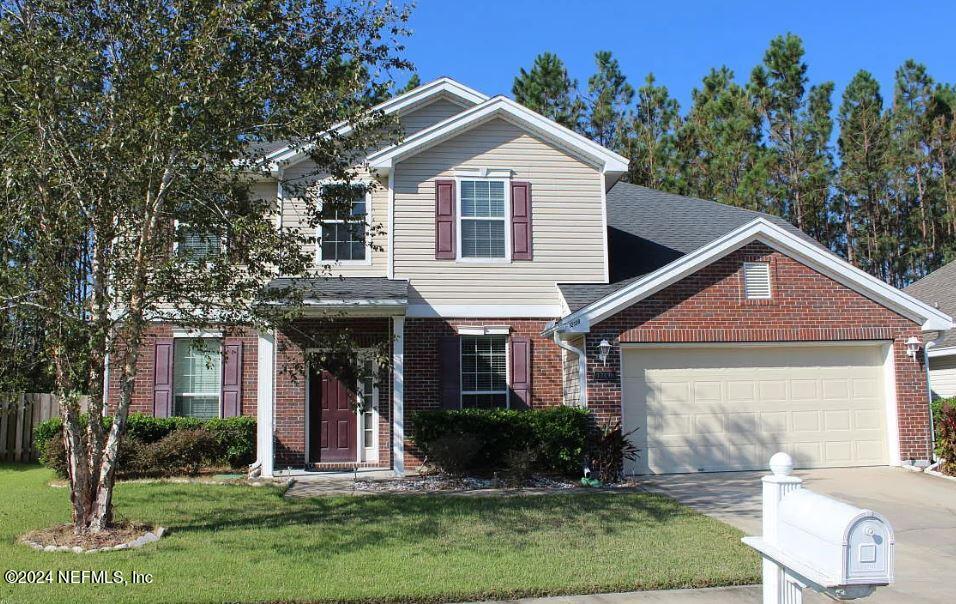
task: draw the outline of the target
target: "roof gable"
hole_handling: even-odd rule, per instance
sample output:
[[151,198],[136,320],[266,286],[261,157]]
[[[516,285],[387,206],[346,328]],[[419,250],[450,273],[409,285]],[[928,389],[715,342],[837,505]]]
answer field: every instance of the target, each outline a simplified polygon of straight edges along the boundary
[[535,134],[563,149],[596,165],[605,173],[616,177],[626,172],[628,164],[627,159],[503,96],[497,96],[438,123],[411,136],[401,143],[384,149],[368,156],[370,167],[387,174],[394,164],[491,120],[501,118]]
[[714,261],[754,241],[759,241],[795,259],[835,281],[920,324],[924,331],[947,330],[953,327],[953,320],[947,315],[853,266],[831,253],[797,236],[762,217],[754,220],[642,277],[590,304],[568,315],[547,331],[566,331],[570,325],[588,325],[597,323],[700,270]]

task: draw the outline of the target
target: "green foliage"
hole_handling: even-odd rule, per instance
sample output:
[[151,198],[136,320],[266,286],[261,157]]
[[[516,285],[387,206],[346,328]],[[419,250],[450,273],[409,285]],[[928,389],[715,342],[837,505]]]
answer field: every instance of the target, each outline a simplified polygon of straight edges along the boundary
[[454,476],[459,476],[475,467],[475,461],[481,451],[482,443],[475,434],[467,433],[449,433],[438,437],[429,443],[428,448],[429,452],[428,461],[432,463],[442,472]]
[[602,483],[614,483],[620,481],[623,476],[625,460],[634,460],[639,456],[639,450],[630,442],[630,437],[636,430],[624,434],[620,421],[613,423],[608,423],[597,429],[591,440],[589,449],[590,467],[592,471]]
[[[254,418],[245,416],[208,420],[180,417],[158,418],[142,414],[131,414],[120,455],[120,474],[126,476],[153,476],[193,470],[196,462],[173,456],[169,447],[179,443],[183,445],[196,441],[201,442],[202,456],[188,458],[193,460],[201,458],[204,463],[214,466],[228,465],[237,469],[255,460],[256,422]],[[38,424],[33,435],[43,464],[53,469],[62,477],[66,477],[65,451],[61,437],[63,424],[61,418],[54,418]],[[107,429],[113,418],[107,417],[102,420]],[[89,417],[83,416],[80,424],[85,427]],[[188,437],[179,434],[189,433]],[[202,438],[196,435],[202,433]]]
[[946,399],[938,399],[933,402],[933,417],[936,440],[935,445],[935,451],[938,458],[942,460],[942,471],[950,475],[956,476],[956,397]]
[[578,82],[569,77],[566,66],[560,58],[548,51],[536,56],[530,72],[521,67],[519,74],[514,80],[512,92],[517,102],[571,129],[577,130],[581,128],[585,109],[583,101],[578,97],[577,90]]
[[597,70],[588,80],[589,113],[586,131],[591,138],[603,146],[614,149],[622,149],[625,142],[627,113],[634,97],[634,89],[628,82],[619,64],[610,51],[598,51],[595,55]]
[[589,413],[585,410],[562,406],[544,409],[524,411],[497,409],[479,409],[424,411],[412,414],[411,421],[414,428],[411,439],[430,460],[435,452],[433,444],[449,437],[473,436],[480,444],[480,450],[471,461],[469,469],[492,470],[506,467],[508,454],[515,451],[534,450],[537,458],[536,467],[540,470],[574,476],[579,474],[587,442],[589,426]]

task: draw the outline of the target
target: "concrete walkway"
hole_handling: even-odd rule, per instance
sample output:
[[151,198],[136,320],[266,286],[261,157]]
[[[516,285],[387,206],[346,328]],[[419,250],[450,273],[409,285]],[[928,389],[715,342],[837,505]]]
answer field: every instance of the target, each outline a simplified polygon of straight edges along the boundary
[[[896,584],[878,591],[864,602],[914,604],[952,602],[956,567],[956,482],[937,478],[896,468],[864,468],[795,471],[809,489],[883,514],[893,526],[896,539]],[[737,527],[751,535],[760,534],[760,472],[734,472],[645,477],[642,484],[650,490],[668,495],[689,506]],[[806,594],[805,602],[833,602],[817,594]]]
[[698,589],[664,590],[601,594],[578,596],[563,596],[521,599],[509,601],[524,604],[737,604],[741,603],[754,604],[760,602],[761,590],[760,586],[744,586],[740,587],[729,587]]

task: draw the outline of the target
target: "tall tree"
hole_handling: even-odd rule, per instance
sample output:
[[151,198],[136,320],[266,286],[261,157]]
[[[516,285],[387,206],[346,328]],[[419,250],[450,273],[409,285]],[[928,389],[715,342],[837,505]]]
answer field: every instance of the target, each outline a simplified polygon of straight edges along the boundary
[[397,90],[397,94],[401,94],[412,90],[422,85],[419,75],[414,72],[404,86]]
[[638,90],[636,107],[627,132],[625,151],[630,159],[628,178],[630,182],[658,189],[674,189],[677,172],[677,133],[680,127],[680,110],[678,101],[671,97],[665,86],[657,86],[653,74],[648,74],[643,85]]
[[845,226],[840,246],[850,262],[890,282],[891,268],[888,263],[898,250],[891,237],[896,229],[891,226],[894,216],[890,209],[888,169],[889,135],[889,124],[883,109],[883,101],[878,84],[869,72],[861,70],[854,77],[844,91],[838,117],[840,129],[838,144],[840,159],[836,202],[834,209],[837,220]]
[[770,183],[771,207],[775,213],[785,217],[796,226],[824,239],[828,231],[823,194],[819,187],[820,183],[833,168],[829,160],[828,139],[822,135],[832,130],[827,109],[833,83],[826,83],[807,89],[808,81],[802,40],[791,33],[772,40],[761,64],[752,71],[749,88],[754,104],[760,114],[773,160],[770,166]]
[[[367,111],[393,83],[368,76],[409,67],[398,55],[407,14],[377,0],[333,6],[308,0],[221,3],[217,0],[115,1],[34,0],[1,4],[0,27],[0,105],[18,108],[2,117],[2,139],[18,143],[0,145],[0,233],[12,234],[22,250],[14,264],[0,266],[0,292],[5,308],[31,307],[45,328],[44,356],[49,360],[61,406],[70,479],[73,522],[76,532],[99,532],[111,526],[115,472],[149,320],[159,318],[198,328],[217,325],[275,325],[265,305],[253,304],[265,281],[278,274],[303,274],[314,262],[307,252],[322,218],[317,204],[310,204],[307,229],[275,229],[276,203],[264,202],[253,185],[259,177],[261,141],[287,140],[310,156],[318,171],[349,181],[354,160],[371,140],[394,140],[392,119]],[[81,422],[79,394],[90,394],[90,417],[104,415],[103,384],[107,358],[121,388],[107,433],[100,421]],[[69,305],[75,281],[78,246],[88,246],[89,295],[80,310]],[[42,279],[19,279],[25,261]],[[329,127],[343,122],[352,126],[351,135],[339,135]]]
[[692,105],[680,128],[678,139],[681,169],[679,190],[683,193],[751,209],[764,210],[766,199],[766,154],[761,145],[760,117],[752,105],[745,89],[735,82],[732,70],[724,66],[719,69],[712,69],[703,79],[701,87],[692,90]]
[[595,55],[597,70],[588,80],[588,110],[586,132],[591,139],[606,147],[614,149],[623,149],[626,141],[627,115],[634,96],[634,89],[628,82],[617,61],[610,51],[598,51]]
[[513,83],[512,92],[517,102],[573,130],[580,130],[585,107],[577,92],[578,82],[569,77],[566,66],[558,56],[548,51],[536,56],[529,72],[521,68]]

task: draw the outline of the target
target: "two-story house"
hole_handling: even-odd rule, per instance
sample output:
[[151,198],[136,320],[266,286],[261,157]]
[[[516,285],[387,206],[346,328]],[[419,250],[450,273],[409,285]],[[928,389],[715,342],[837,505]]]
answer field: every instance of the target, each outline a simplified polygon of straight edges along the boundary
[[[190,341],[196,335],[161,322],[151,327],[133,411],[212,417],[245,414],[258,417],[258,455],[263,474],[356,466],[390,468],[401,474],[422,461],[409,441],[411,411],[439,408],[585,406],[601,421],[621,419],[643,452],[627,471],[657,473],[760,468],[777,449],[789,452],[804,467],[900,464],[930,458],[930,428],[921,346],[923,332],[950,329],[952,321],[947,315],[856,269],[780,219],[716,203],[672,195],[620,182],[629,160],[503,97],[489,97],[444,77],[385,102],[379,109],[397,116],[405,132],[402,143],[372,152],[363,164],[363,175],[377,186],[355,197],[351,213],[383,226],[372,234],[332,220],[322,224],[315,262],[330,263],[341,278],[298,280],[307,305],[299,330],[329,329],[328,317],[372,342],[388,341],[390,357],[381,379],[351,384],[322,369],[299,370],[305,352],[290,333],[251,333],[217,342],[221,334],[208,333],[217,363],[205,363]],[[305,200],[284,195],[280,182],[313,171],[305,155],[277,143],[267,157],[278,179],[258,184],[259,194],[282,204],[281,226],[299,226]]]

